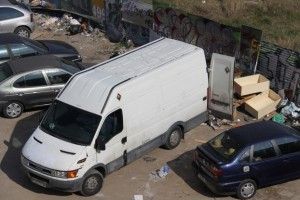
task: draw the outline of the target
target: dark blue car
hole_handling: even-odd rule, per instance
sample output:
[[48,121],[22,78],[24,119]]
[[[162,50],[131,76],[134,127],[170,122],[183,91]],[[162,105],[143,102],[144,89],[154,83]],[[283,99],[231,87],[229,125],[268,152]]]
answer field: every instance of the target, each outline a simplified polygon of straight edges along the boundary
[[236,194],[239,199],[248,199],[254,196],[257,188],[268,186],[294,179],[300,178],[300,135],[298,131],[285,125],[281,125],[271,121],[264,121],[246,125],[223,132],[208,142],[196,148],[194,156],[194,161],[197,168],[197,174],[200,180],[212,191],[218,194],[227,195]]

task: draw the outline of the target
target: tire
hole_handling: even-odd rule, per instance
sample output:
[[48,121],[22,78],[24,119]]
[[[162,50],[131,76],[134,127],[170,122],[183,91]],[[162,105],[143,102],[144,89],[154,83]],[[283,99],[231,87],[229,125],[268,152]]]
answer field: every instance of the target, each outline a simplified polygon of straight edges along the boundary
[[238,198],[243,200],[252,198],[255,194],[257,189],[257,185],[256,182],[250,179],[246,180],[245,180],[241,182],[237,190],[237,196]]
[[24,107],[21,103],[16,101],[14,101],[7,103],[3,108],[3,115],[7,118],[16,118],[18,117],[23,113]]
[[103,181],[103,176],[99,171],[95,170],[93,170],[84,180],[82,184],[82,188],[80,192],[83,196],[90,196],[94,195],[100,191],[102,187]]
[[170,131],[167,137],[167,140],[164,146],[165,148],[170,150],[175,148],[180,144],[182,136],[182,131],[180,127],[175,127],[177,128],[172,129],[172,131]]
[[14,32],[16,34],[22,37],[30,38],[31,31],[30,30],[30,29],[24,26],[19,26],[21,27],[17,27]]

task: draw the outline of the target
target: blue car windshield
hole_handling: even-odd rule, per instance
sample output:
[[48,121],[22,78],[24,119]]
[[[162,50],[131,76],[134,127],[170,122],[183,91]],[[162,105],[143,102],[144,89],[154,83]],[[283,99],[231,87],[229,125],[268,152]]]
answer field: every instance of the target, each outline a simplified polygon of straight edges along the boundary
[[47,112],[40,126],[43,131],[53,136],[64,140],[72,143],[86,146],[90,144],[94,136],[101,119],[101,116],[85,111],[62,102],[56,100],[50,107]]
[[229,133],[230,132],[223,132],[208,142],[208,143],[215,152],[227,161],[231,161],[237,154],[240,151],[241,147],[237,141],[236,141],[234,137],[233,139]]

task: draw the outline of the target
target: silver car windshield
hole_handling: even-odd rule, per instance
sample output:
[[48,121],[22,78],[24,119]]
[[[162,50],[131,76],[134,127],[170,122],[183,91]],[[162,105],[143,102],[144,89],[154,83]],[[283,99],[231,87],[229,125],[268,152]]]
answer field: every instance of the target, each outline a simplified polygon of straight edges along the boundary
[[75,144],[84,145],[89,145],[91,142],[94,136],[101,119],[101,116],[85,111],[67,104],[57,100],[50,106],[40,126],[43,131],[53,136]]

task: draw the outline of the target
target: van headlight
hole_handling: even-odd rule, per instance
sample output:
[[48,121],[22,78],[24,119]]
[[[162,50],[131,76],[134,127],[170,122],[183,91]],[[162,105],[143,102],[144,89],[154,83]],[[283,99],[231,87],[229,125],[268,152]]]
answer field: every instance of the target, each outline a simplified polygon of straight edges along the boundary
[[53,170],[52,175],[56,177],[62,178],[66,178],[66,173],[68,172],[62,171]]
[[63,171],[53,170],[52,172],[52,176],[54,176],[60,178],[75,178],[77,176],[78,168],[77,170],[67,171]]

